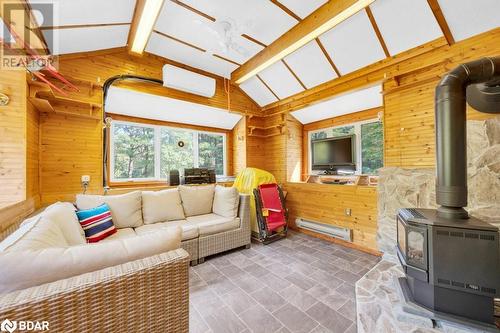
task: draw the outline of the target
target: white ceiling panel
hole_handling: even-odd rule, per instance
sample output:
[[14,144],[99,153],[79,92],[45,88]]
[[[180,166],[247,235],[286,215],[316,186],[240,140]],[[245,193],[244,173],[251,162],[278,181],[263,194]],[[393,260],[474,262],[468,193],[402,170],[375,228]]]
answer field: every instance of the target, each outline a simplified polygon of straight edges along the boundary
[[456,41],[459,41],[490,30],[496,28],[500,27],[500,0],[438,0],[446,20]]
[[10,43],[15,43],[15,39],[14,38],[11,34],[8,27],[7,26],[2,18],[0,18],[0,38],[1,38],[5,41],[9,42]]
[[270,44],[298,22],[278,7],[268,0],[230,0],[183,0],[184,3],[194,8],[219,20],[232,20],[237,23],[240,34],[246,34],[266,44]]
[[[116,87],[110,87],[107,97],[106,112],[157,120],[194,125],[220,128],[227,129],[232,129],[241,118],[241,115],[230,113],[225,110],[200,104],[144,93]],[[146,109],[144,105],[148,106]]]
[[51,54],[56,55],[90,51],[113,48],[126,46],[130,25],[125,25],[102,27],[81,28],[67,29],[61,29],[51,30],[50,33],[43,31],[44,37],[50,47]]
[[[77,25],[102,24],[121,23],[131,23],[135,5],[135,0],[29,0],[29,4],[46,3],[52,3],[54,12],[54,22],[47,21],[45,22],[38,22],[40,26],[54,26]],[[41,16],[35,15],[38,21],[41,21]]]
[[276,101],[278,100],[261,81],[255,76],[242,83],[239,87],[250,97],[261,106],[264,106]]
[[361,11],[340,24],[320,37],[322,42],[341,74],[346,74],[385,58],[383,50],[365,11]]
[[288,8],[297,15],[302,18],[302,19],[306,17],[321,6],[327,2],[327,0],[306,0],[308,1],[300,0],[280,0],[281,3]]
[[281,61],[279,61],[259,73],[259,75],[279,98],[282,99],[295,94],[304,90],[303,88],[297,80]]
[[147,46],[146,51],[181,63],[193,67],[224,77],[229,78],[232,71],[236,69],[238,66],[223,60],[217,58],[208,53],[196,49],[153,32]]
[[156,23],[155,29],[159,31],[206,50],[211,53],[219,55],[239,63],[243,63],[259,52],[263,47],[240,36],[239,34],[231,35],[231,39],[225,37],[224,22],[218,21],[214,22],[187,9],[171,1],[166,1]]
[[307,124],[313,122],[365,110],[383,105],[382,86],[379,85],[342,95],[321,103],[316,104],[291,113],[298,120],[303,124]]
[[442,36],[440,28],[426,0],[377,0],[370,7],[386,44],[390,54],[394,55],[418,46]]
[[285,58],[285,60],[295,73],[301,80],[307,88],[311,88],[325,82],[336,78],[337,76],[332,67],[323,53],[323,52],[316,41],[312,41],[289,56]]

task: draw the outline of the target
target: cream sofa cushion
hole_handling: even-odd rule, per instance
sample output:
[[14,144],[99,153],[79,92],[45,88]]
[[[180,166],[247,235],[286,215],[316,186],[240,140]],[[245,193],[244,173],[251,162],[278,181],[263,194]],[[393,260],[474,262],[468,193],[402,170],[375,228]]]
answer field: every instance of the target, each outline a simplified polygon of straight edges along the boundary
[[71,203],[65,202],[58,202],[53,204],[46,208],[42,215],[43,216],[53,221],[58,225],[67,241],[70,246],[75,245],[79,245],[87,243],[84,231],[79,222],[76,213],[75,214],[76,209]]
[[180,247],[181,231],[179,227],[161,229],[155,233],[111,241],[67,247],[56,247],[38,250],[30,250],[18,252],[11,251],[0,253],[0,293],[5,293],[47,283],[114,266],[166,252]]
[[123,239],[137,236],[137,235],[133,228],[123,228],[121,229],[117,229],[116,233],[112,234],[112,235],[107,237],[100,241],[98,242],[103,242],[112,241],[118,239]]
[[124,228],[137,227],[143,224],[142,215],[142,196],[140,191],[136,191],[120,195],[108,195],[104,196],[100,195],[88,195],[80,194],[76,196],[76,204],[79,209],[89,209],[94,208],[104,203],[108,204],[111,212],[112,218],[116,228]]
[[158,229],[171,227],[176,226],[181,227],[182,231],[182,241],[189,240],[193,239],[198,237],[199,233],[198,232],[198,228],[196,225],[188,224],[188,220],[179,220],[175,221],[170,221],[152,224],[142,226],[135,229],[135,232],[139,235],[145,234],[157,231]]
[[181,198],[178,189],[174,188],[160,191],[142,191],[142,205],[144,224],[150,224],[165,221],[181,220],[185,219],[184,212],[181,202]]
[[29,223],[24,224],[0,243],[0,252],[13,252],[27,250],[37,250],[54,247],[64,247],[69,245],[62,231],[56,222],[47,218],[40,214],[36,219],[32,219]]
[[190,186],[180,185],[179,188],[180,193],[184,210],[186,216],[194,216],[199,215],[208,214],[212,212],[212,208],[214,196],[214,185],[194,186]]
[[236,229],[240,227],[240,218],[229,218],[221,216],[212,213],[208,214],[190,217],[187,218],[188,224],[197,226],[199,231],[199,236],[204,236],[223,232]]
[[239,194],[238,190],[234,187],[226,187],[218,185],[215,187],[215,191],[213,205],[213,213],[224,217],[233,218],[237,217],[239,201]]

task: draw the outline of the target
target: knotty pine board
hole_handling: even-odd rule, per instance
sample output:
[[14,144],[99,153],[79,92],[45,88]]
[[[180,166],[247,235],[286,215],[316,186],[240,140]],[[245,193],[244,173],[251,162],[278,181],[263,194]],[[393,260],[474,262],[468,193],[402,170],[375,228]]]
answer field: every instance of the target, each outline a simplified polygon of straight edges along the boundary
[[[292,227],[296,227],[295,223],[295,219],[299,217],[326,224],[352,229],[353,233],[353,244],[372,250],[377,250],[376,240],[377,220],[377,196],[376,187],[340,185],[334,185],[303,183],[297,183],[287,182],[284,187],[287,192],[287,196],[286,201],[289,212],[289,222]],[[345,211],[347,208],[351,209],[351,216],[346,216]]]
[[0,112],[0,202],[0,208],[25,200],[26,196],[26,150],[27,146],[26,142],[27,120],[26,114],[27,102],[27,92],[26,75],[24,71],[10,70],[0,70],[0,92],[6,94],[10,99],[9,104],[1,107]]
[[32,104],[28,102],[27,105],[27,114],[26,143],[26,197],[29,198],[33,198],[35,207],[40,207],[40,179],[39,175],[40,145],[40,117],[39,113]]

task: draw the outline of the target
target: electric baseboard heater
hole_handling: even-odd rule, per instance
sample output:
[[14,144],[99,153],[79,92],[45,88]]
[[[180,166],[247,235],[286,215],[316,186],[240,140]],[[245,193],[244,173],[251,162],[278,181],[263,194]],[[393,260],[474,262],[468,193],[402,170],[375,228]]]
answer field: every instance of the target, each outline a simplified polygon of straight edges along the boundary
[[300,218],[296,218],[296,225],[301,228],[305,229],[319,233],[339,239],[350,242],[352,242],[352,234],[351,229],[338,227],[336,226],[326,224],[304,219]]

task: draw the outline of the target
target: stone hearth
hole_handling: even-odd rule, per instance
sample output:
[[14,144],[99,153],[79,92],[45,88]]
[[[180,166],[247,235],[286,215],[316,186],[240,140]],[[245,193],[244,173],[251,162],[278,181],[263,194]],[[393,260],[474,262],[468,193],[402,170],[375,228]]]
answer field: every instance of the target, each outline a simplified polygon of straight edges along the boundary
[[404,303],[401,296],[395,281],[399,277],[405,276],[399,263],[391,260],[382,260],[361,279],[356,284],[357,322],[358,333],[389,332],[448,333],[480,333],[484,330],[473,329],[443,321],[438,321],[434,322],[430,319],[424,317],[406,313],[403,309]]

